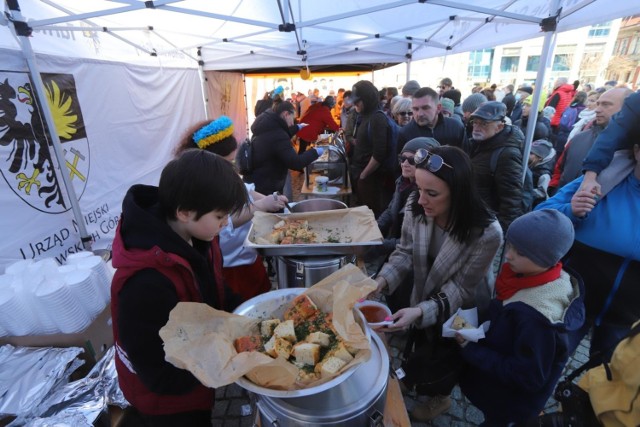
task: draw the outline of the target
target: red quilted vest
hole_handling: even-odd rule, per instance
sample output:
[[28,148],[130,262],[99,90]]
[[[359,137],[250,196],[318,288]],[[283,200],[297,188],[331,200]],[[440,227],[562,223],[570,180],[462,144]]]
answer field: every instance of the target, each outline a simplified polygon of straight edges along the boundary
[[[141,382],[120,343],[118,329],[118,294],[129,277],[141,269],[154,268],[173,282],[180,302],[202,302],[201,295],[188,262],[177,255],[165,252],[158,247],[154,247],[148,250],[127,250],[122,243],[119,225],[113,245],[113,266],[117,268],[112,282],[111,293],[112,299],[111,303],[112,325],[116,348],[115,363],[120,386],[126,399],[143,414],[154,415],[161,415],[198,410],[208,410],[213,407],[215,394],[213,389],[198,384],[190,393],[179,395],[163,395],[152,392]],[[223,305],[224,299],[224,291],[222,275],[222,259],[217,236],[212,243],[209,255],[214,267],[214,274],[218,288],[218,301]]]

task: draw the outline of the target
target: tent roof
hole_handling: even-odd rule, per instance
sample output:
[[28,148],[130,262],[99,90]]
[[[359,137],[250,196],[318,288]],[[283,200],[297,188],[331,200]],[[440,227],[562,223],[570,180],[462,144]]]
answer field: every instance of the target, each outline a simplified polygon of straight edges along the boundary
[[18,0],[24,17],[35,31],[32,43],[38,53],[58,53],[62,40],[50,40],[64,32],[69,39],[85,41],[80,49],[77,44],[65,49],[68,56],[86,56],[135,62],[150,58],[165,64],[181,60],[193,64],[200,60],[206,70],[298,69],[306,64],[314,69],[338,65],[367,69],[413,60],[484,48],[540,36],[542,20],[557,13],[549,4],[559,4],[558,32],[638,13],[632,1],[582,0],[336,0],[230,0],[222,1],[200,0]]

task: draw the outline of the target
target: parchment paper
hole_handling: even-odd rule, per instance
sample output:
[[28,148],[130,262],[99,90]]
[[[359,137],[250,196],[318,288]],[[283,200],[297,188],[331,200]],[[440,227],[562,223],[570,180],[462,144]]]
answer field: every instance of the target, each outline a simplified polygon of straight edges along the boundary
[[[338,237],[340,243],[362,243],[376,241],[382,241],[382,236],[377,225],[373,212],[367,206],[326,211],[295,213],[286,215],[261,212],[255,212],[253,219],[253,234],[248,237],[249,242],[259,245],[273,245],[274,243],[269,237],[276,223],[286,218],[293,219],[303,219],[308,221],[310,229],[315,232],[320,243],[328,241],[329,236]],[[316,245],[319,243],[312,243],[306,245]],[[304,244],[293,246],[306,246]]]
[[[258,385],[278,390],[294,390],[316,386],[332,379],[327,378],[306,384],[295,383],[299,368],[281,358],[274,359],[260,352],[236,352],[232,342],[239,337],[249,335],[259,335],[259,322],[264,319],[257,319],[216,310],[204,303],[180,303],[171,311],[169,321],[159,332],[164,344],[166,360],[176,366],[190,371],[206,386],[216,388],[231,384],[244,375]],[[353,307],[357,301],[376,289],[376,282],[366,276],[354,264],[347,265],[307,290],[305,294],[323,311],[333,313],[333,325],[348,346],[359,350],[354,359],[336,375],[341,374],[352,366],[367,361],[370,355],[370,341],[354,317]]]

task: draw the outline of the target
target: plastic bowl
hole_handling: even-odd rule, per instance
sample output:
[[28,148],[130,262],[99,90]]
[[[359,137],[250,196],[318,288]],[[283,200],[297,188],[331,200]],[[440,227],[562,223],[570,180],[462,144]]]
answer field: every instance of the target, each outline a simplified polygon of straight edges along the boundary
[[384,320],[392,315],[391,309],[385,305],[379,302],[371,300],[366,300],[356,304],[356,308],[362,313],[368,325],[374,327],[392,324],[392,321]]

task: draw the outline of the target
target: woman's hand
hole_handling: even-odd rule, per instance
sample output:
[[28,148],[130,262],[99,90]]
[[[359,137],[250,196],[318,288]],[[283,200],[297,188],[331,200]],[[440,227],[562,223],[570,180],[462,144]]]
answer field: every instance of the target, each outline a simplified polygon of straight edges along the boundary
[[285,207],[285,203],[289,201],[286,196],[282,195],[270,195],[264,197],[259,200],[254,201],[254,205],[257,210],[264,212],[276,212],[281,210]]
[[404,308],[398,311],[392,315],[393,325],[389,325],[382,331],[389,332],[393,332],[397,331],[406,330],[418,319],[422,316],[422,310],[417,307],[407,307],[409,308]]
[[582,218],[592,211],[596,204],[599,197],[593,192],[588,190],[580,189],[573,196],[571,200],[571,207],[573,215],[579,218]]

